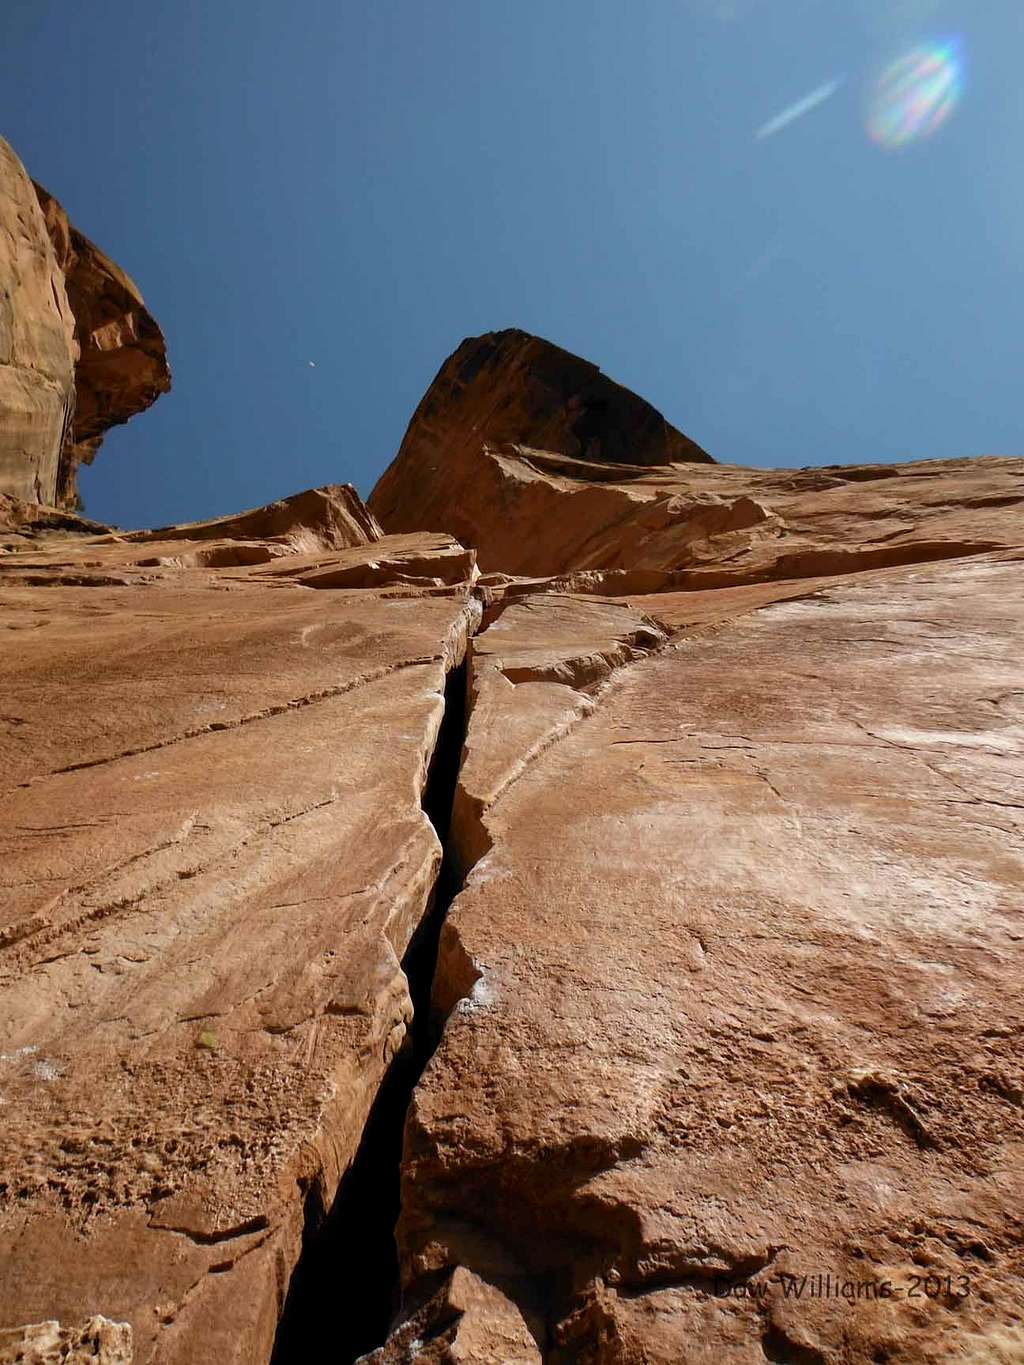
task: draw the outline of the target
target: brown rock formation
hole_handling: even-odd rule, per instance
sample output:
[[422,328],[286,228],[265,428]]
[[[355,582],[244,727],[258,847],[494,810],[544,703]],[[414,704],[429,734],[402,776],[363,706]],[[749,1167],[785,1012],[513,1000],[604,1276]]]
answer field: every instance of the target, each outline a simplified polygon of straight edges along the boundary
[[132,279],[71,224],[61,204],[38,184],[35,188],[64,279],[75,322],[75,335],[80,352],[75,371],[75,401],[73,419],[62,449],[55,496],[57,506],[78,506],[77,471],[81,464],[91,463],[106,431],[146,409],[172,386],[164,338]]
[[[681,458],[678,433],[583,363],[519,334],[498,334],[446,365],[381,487],[408,507],[378,522],[349,487],[326,487],[216,521],[127,534],[0,496],[0,1286],[0,1359],[300,1365],[325,1355],[383,1365],[764,1365],[1007,1365],[1024,1357],[1024,1083],[1019,1052],[1024,897],[1023,460],[992,459],[801,471],[747,471]],[[522,444],[582,442],[574,397],[610,390],[601,450],[564,454]],[[456,523],[487,537],[483,577]]]
[[[600,466],[525,447],[480,445],[471,474],[457,465],[451,474],[452,509],[447,516],[427,512],[412,519],[417,528],[440,527],[479,547],[484,572],[563,578],[574,591],[659,591],[669,587],[716,587],[954,557],[1016,543],[1024,501],[1024,460],[994,458],[803,470],[754,470],[722,465],[633,468]],[[398,529],[374,492],[371,503],[387,530]],[[405,485],[413,507],[420,500],[411,483]]]
[[0,1365],[132,1365],[133,1357],[132,1332],[127,1324],[111,1322],[97,1315],[80,1327],[66,1328],[56,1321],[48,1321],[10,1330],[0,1330]]
[[374,489],[369,505],[387,531],[442,530],[461,539],[460,527],[475,545],[485,544],[485,524],[495,520],[492,472],[484,467],[483,446],[512,442],[558,452],[603,465],[618,461],[641,466],[680,462],[711,462],[711,457],[673,427],[650,404],[603,375],[596,366],[544,340],[513,328],[465,340],[444,364],[414,413],[396,458]]
[[[516,1302],[548,1360],[669,1363],[774,1360],[830,1362],[989,1360],[1022,1314],[1023,1081],[1016,1046],[1024,877],[1021,855],[1021,556],[1019,552],[866,574],[719,626],[713,635],[684,632],[602,683],[572,661],[595,656],[595,604],[539,597],[514,605],[473,643],[475,691],[452,839],[476,861],[443,929],[434,1005],[448,1019],[440,1048],[415,1095],[406,1139],[401,1240],[409,1301],[457,1264]],[[606,648],[637,633],[622,610],[605,624]]]
[[455,1270],[437,1293],[410,1318],[402,1324],[384,1346],[363,1358],[365,1365],[406,1365],[410,1360],[422,1365],[473,1365],[477,1362],[492,1361],[507,1365],[541,1365],[542,1355],[519,1309],[496,1288],[461,1267]]
[[397,457],[374,488],[369,505],[387,531],[442,530],[477,548],[482,570],[522,576],[574,576],[566,585],[575,591],[648,592],[673,587],[712,587],[924,561],[1016,544],[1024,499],[1024,462],[995,459],[789,470],[754,470],[716,464],[640,399],[608,381],[595,368],[524,332],[504,332],[466,341],[444,365],[414,414]]
[[[401,539],[395,590],[318,592],[225,555],[225,569],[179,561],[178,546],[197,548],[186,527],[165,545],[108,535],[54,541],[0,558],[0,625],[16,647],[4,649],[0,765],[3,776],[0,1063],[4,1119],[0,1149],[0,1328],[52,1319],[71,1324],[97,1312],[132,1325],[136,1361],[249,1362],[267,1359],[307,1209],[327,1206],[356,1149],[369,1106],[406,1032],[411,1004],[400,962],[428,907],[441,849],[419,801],[442,712],[445,675],[459,660],[475,611],[465,591],[407,600],[409,576],[432,582],[443,546],[427,536],[418,575],[412,536]],[[313,512],[319,535],[341,490],[322,490],[237,520],[234,530],[249,540],[262,523],[270,567],[314,559],[282,507]],[[378,566],[388,560],[386,540],[361,549]],[[231,544],[226,522],[206,545]],[[471,576],[472,558],[450,556]]]
[[73,404],[75,359],[74,324],[62,273],[53,251],[31,182],[10,146],[0,138],[0,491],[32,502],[53,503],[58,474],[58,463]]
[[81,463],[91,463],[106,431],[151,405],[171,384],[163,336],[133,282],[116,264],[71,225],[63,208],[47,191],[32,182],[8,143],[0,142],[0,493],[30,502],[73,509],[79,505],[76,475]]

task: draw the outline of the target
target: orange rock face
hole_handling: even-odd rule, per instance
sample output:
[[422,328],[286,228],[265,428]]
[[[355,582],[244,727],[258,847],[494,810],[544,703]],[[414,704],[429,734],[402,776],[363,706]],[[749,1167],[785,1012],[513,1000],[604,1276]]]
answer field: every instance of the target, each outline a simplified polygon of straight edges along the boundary
[[[481,532],[497,524],[497,487],[502,481],[483,459],[483,446],[515,442],[607,465],[625,460],[634,465],[659,465],[671,462],[711,462],[711,457],[665,421],[652,406],[603,375],[597,367],[540,338],[514,329],[467,339],[445,362],[414,414],[395,460],[379,481],[370,498],[370,508],[389,532],[429,528],[460,536],[460,527],[475,546],[488,540]],[[497,566],[501,551],[487,545],[486,566]]]
[[[167,540],[67,534],[0,557],[0,624],[5,636],[0,764],[3,775],[0,1060],[4,1121],[0,1153],[0,1329],[102,1316],[131,1326],[136,1360],[238,1362],[268,1359],[308,1205],[328,1205],[355,1152],[370,1104],[405,1034],[412,1008],[401,961],[429,905],[441,849],[420,800],[442,713],[446,673],[457,663],[478,609],[466,596],[473,558],[434,537],[401,539],[389,587],[387,539],[362,545],[362,557],[378,567],[376,591],[309,591],[313,541],[321,539],[320,573],[329,572],[339,552],[351,569],[357,535],[373,524],[346,490],[322,490],[211,528],[184,527]],[[199,546],[219,550],[219,560],[188,558]]]
[[0,138],[0,492],[33,502],[54,503],[60,453],[73,407],[75,358],[74,323],[62,272],[54,254],[32,184],[10,146]]
[[1024,502],[1024,462],[1000,459],[762,471],[715,464],[647,405],[575,357],[521,332],[507,332],[467,340],[446,362],[413,416],[397,457],[373,490],[369,505],[387,531],[444,530],[478,549],[482,571],[540,577],[570,575],[574,591],[621,592],[721,586],[924,561],[1016,544]]
[[75,401],[73,418],[62,448],[55,497],[56,505],[73,507],[78,504],[77,471],[81,464],[91,464],[107,430],[143,411],[172,386],[163,336],[132,279],[71,224],[61,204],[38,184],[35,188],[64,279],[73,316],[79,354],[75,370]]
[[[407,1131],[400,1233],[408,1294],[461,1264],[517,1302],[549,1361],[666,1362],[797,1360],[946,1362],[972,1338],[986,1360],[1022,1312],[1023,1079],[1016,1045],[1024,883],[1021,849],[1021,552],[859,575],[720,624],[713,634],[683,630],[596,684],[569,661],[594,655],[592,603],[533,597],[509,609],[473,643],[474,684],[484,699],[471,714],[453,836],[467,852],[468,878],[444,925],[434,1003],[447,1020],[439,1050],[415,1095]],[[606,645],[635,632],[622,609],[605,623]]]
[[0,495],[0,1360],[302,1365],[324,1358],[388,1365],[941,1365],[1024,1360],[1024,1082],[1019,1049],[1024,932],[1024,460],[990,459],[763,472],[717,465],[594,368],[520,332],[468,342],[442,370],[367,510],[349,486],[317,488],[229,518],[126,533]]
[[61,205],[30,179],[10,146],[0,138],[0,494],[35,503],[72,509],[78,505],[77,468],[93,459],[105,432],[146,408],[171,387],[163,335],[127,275],[71,225]]

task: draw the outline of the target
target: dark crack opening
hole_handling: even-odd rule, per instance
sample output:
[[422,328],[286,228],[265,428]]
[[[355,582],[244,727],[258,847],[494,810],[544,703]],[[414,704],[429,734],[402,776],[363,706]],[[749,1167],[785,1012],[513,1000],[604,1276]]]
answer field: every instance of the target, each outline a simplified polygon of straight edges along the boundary
[[412,1093],[438,1043],[443,1022],[431,1018],[431,990],[437,959],[441,928],[461,881],[449,845],[451,813],[466,728],[466,663],[448,672],[443,718],[421,802],[442,844],[443,857],[431,904],[402,961],[415,1011],[406,1046],[393,1062],[373,1104],[355,1158],[342,1179],[331,1209],[324,1211],[323,1190],[316,1184],[305,1195],[302,1251],[291,1278],[274,1345],[271,1365],[307,1365],[310,1360],[328,1360],[347,1365],[384,1342],[399,1306],[399,1263],[394,1231],[399,1212],[403,1132]]

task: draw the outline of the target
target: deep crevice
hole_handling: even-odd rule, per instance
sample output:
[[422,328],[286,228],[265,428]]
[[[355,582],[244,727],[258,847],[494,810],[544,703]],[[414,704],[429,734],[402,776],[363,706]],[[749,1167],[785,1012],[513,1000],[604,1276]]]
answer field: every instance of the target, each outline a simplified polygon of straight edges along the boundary
[[275,1341],[271,1365],[301,1365],[324,1356],[324,1342],[331,1342],[329,1358],[338,1365],[347,1365],[383,1343],[399,1307],[399,1261],[394,1231],[399,1212],[403,1132],[413,1091],[437,1045],[444,1022],[431,1016],[431,994],[441,930],[450,905],[462,883],[448,840],[466,723],[466,661],[448,673],[445,690],[445,709],[421,801],[442,845],[442,862],[429,907],[402,961],[415,1011],[405,1046],[392,1063],[371,1108],[355,1158],[341,1181],[331,1208],[325,1212],[322,1189],[316,1184],[305,1193],[303,1247],[293,1273]]

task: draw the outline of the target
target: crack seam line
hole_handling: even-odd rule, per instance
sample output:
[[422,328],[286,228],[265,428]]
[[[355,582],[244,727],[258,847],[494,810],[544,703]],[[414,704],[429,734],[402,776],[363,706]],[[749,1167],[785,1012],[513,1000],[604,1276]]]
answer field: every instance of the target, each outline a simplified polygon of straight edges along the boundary
[[[564,727],[553,730],[540,745],[525,757],[522,765],[505,783],[477,816],[478,825],[487,833],[485,821],[499,802],[544,755],[575,731],[586,721],[597,714],[600,706],[624,673],[633,666],[667,653],[672,648],[674,637],[670,636],[658,645],[614,667],[606,678],[590,693],[571,688],[584,702],[584,707]],[[467,737],[473,716],[472,706],[467,721],[466,731]]]
[[448,663],[445,654],[433,656],[420,656],[391,665],[360,676],[344,684],[280,703],[260,711],[244,715],[231,722],[213,722],[152,744],[134,747],[116,754],[65,766],[20,783],[0,796],[2,801],[22,790],[29,789],[53,778],[88,769],[108,765],[144,754],[154,752],[201,737],[235,730],[256,722],[272,718],[340,697],[348,693],[410,668],[432,664],[440,664],[448,670]]

